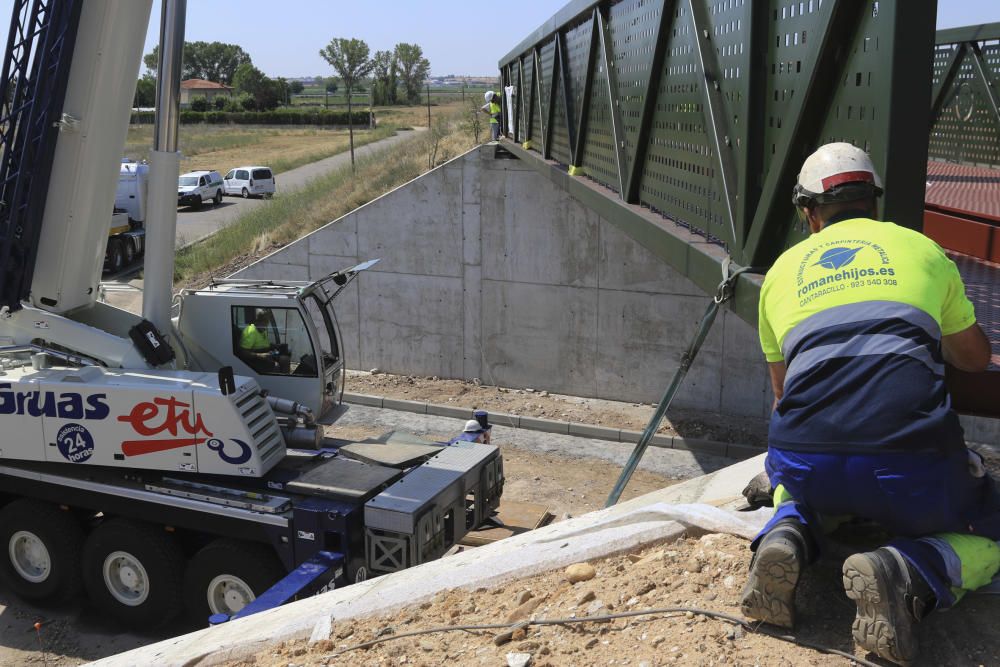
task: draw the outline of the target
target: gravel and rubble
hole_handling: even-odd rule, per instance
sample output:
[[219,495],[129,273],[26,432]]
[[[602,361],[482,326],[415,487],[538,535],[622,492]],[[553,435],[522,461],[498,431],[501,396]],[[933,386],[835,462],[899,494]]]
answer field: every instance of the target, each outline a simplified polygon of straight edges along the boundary
[[[662,665],[744,665],[851,665],[848,659],[770,637],[754,624],[744,626],[691,611],[640,615],[624,618],[521,627],[516,624],[531,619],[576,619],[675,607],[703,610],[741,617],[738,604],[750,557],[747,541],[730,535],[708,534],[650,546],[642,550],[577,565],[496,587],[442,592],[428,602],[401,609],[391,615],[334,623],[328,640],[287,642],[232,664],[241,667],[305,667],[344,665],[511,665],[552,666],[629,665],[635,667]],[[971,595],[961,611],[933,616],[924,623],[921,665],[995,665],[1000,641],[996,632],[984,632],[1000,609],[997,599]],[[839,560],[829,558],[806,573],[798,598],[801,620],[795,636],[802,641],[866,658],[864,652],[856,652],[849,632],[855,608],[840,589]],[[505,628],[460,630],[460,626],[510,624]],[[381,637],[384,641],[369,648],[352,648]],[[440,627],[454,630],[412,635],[407,634]]]

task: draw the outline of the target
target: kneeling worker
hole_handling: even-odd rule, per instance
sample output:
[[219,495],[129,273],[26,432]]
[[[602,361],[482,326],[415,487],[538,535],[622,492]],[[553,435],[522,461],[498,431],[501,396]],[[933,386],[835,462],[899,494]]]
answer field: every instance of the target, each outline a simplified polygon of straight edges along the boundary
[[741,603],[744,615],[787,628],[795,623],[795,590],[803,568],[816,558],[823,541],[822,518],[846,514],[875,521],[896,537],[887,546],[848,557],[842,568],[846,595],[857,604],[853,635],[860,647],[901,665],[914,660],[918,649],[915,624],[932,611],[952,607],[966,591],[987,585],[1000,567],[1000,497],[977,454],[968,450],[944,381],[945,363],[969,372],[986,370],[991,346],[979,326],[956,266],[935,243],[916,231],[877,220],[881,182],[867,153],[849,144],[836,143],[823,146],[804,162],[794,193],[794,203],[813,235],[782,254],[766,276],[759,300],[759,332],[776,400],[770,424],[766,469],[775,492],[775,515],[751,545],[755,553]]
[[448,443],[453,444],[457,442],[475,442],[485,444],[490,444],[492,426],[488,420],[488,413],[483,410],[477,410],[473,412],[474,419],[468,420],[465,425],[461,434]]

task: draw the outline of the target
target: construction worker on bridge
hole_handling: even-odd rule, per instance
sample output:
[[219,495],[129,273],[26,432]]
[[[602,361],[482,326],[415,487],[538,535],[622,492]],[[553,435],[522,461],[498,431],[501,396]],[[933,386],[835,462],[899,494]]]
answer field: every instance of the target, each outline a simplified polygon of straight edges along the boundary
[[494,91],[490,90],[485,93],[486,104],[481,107],[480,111],[490,115],[491,140],[496,141],[500,138],[501,104],[500,106],[501,98]]
[[944,382],[945,363],[970,372],[984,371],[990,360],[990,344],[978,325],[956,266],[935,243],[916,231],[877,220],[881,182],[867,153],[849,144],[834,143],[823,146],[805,160],[793,196],[795,206],[813,234],[781,255],[764,279],[759,306],[759,333],[776,399],[769,429],[769,449],[765,467],[774,491],[775,515],[750,546],[755,551],[741,605],[746,616],[789,628],[795,623],[795,590],[803,568],[817,557],[833,517],[852,516],[873,520],[895,537],[887,546],[849,556],[842,566],[844,588],[857,607],[852,634],[859,645],[885,659],[907,665],[918,653],[915,624],[933,610],[951,608],[966,591],[987,585],[1000,568],[1000,495],[977,454],[967,449]]

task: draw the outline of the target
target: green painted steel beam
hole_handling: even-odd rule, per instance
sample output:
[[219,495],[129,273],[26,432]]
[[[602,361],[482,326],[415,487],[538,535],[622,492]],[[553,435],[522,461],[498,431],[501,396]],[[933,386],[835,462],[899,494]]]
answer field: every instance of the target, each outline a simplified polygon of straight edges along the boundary
[[951,44],[967,42],[1000,39],[1000,22],[993,23],[940,30],[936,32],[935,39],[935,43],[939,45]]

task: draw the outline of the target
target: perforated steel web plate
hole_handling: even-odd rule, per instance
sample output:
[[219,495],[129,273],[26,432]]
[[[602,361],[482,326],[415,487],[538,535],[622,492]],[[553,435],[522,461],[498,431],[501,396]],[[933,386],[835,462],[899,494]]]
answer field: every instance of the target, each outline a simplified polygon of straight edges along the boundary
[[[628,203],[641,204],[727,248],[737,262],[769,263],[781,250],[806,236],[788,198],[800,163],[818,144],[846,140],[869,151],[883,175],[892,172],[897,185],[888,205],[893,208],[901,190],[921,190],[919,170],[889,164],[888,153],[904,145],[897,130],[907,124],[900,110],[924,98],[919,85],[893,86],[901,67],[900,44],[931,61],[930,30],[920,38],[907,38],[934,23],[930,12],[911,4],[871,0],[837,3],[826,0],[693,0],[610,0],[593,2],[573,1],[560,13],[556,29],[546,25],[516,48],[500,65],[507,81],[514,81],[514,65],[523,70],[520,116],[527,126],[518,138],[531,140],[531,148],[564,165],[580,167],[586,176],[619,193]],[[911,57],[907,66],[918,67],[920,58]]]
[[[1000,123],[988,88],[1000,81],[1000,43],[994,41],[976,43],[981,53],[981,60],[971,48],[964,51],[949,89],[945,91],[937,117],[933,119],[929,145],[929,155],[932,159],[965,162],[991,166],[1000,166]],[[943,44],[935,46],[933,83],[937,85],[942,80],[958,44]],[[979,67],[989,80],[985,82]]]

